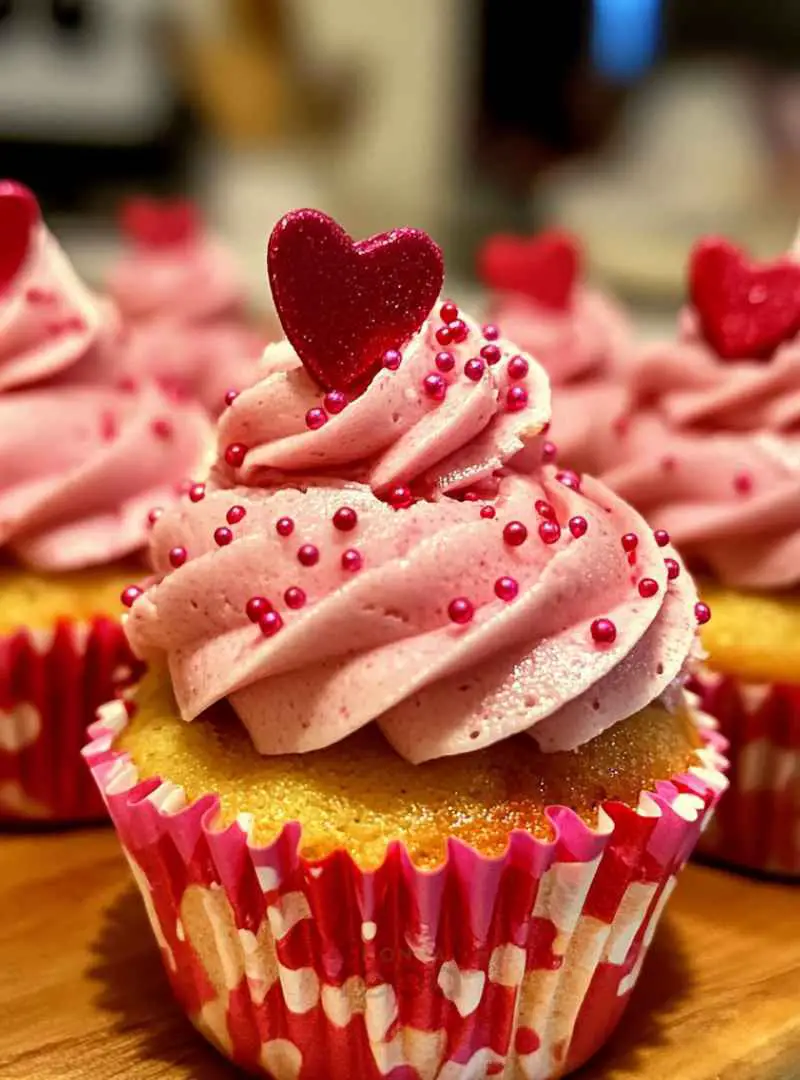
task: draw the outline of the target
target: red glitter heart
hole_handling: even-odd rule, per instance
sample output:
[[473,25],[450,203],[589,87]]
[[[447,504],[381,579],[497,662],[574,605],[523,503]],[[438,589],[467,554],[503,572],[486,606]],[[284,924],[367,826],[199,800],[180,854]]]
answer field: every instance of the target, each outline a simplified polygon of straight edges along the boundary
[[39,208],[35,197],[31,191],[23,185],[11,180],[0,180],[0,296],[12,284],[25,261],[28,253],[33,231],[40,218]]
[[424,323],[441,292],[444,270],[441,250],[426,233],[408,228],[398,229],[355,243],[337,223],[320,211],[305,208],[285,215],[274,228],[268,244],[268,275],[276,308],[284,330],[310,375],[325,389],[341,390],[366,384],[380,366],[383,354],[390,349],[400,349]]
[[569,233],[558,230],[550,230],[530,238],[507,235],[497,235],[488,239],[479,253],[478,260],[479,273],[486,286],[495,291],[521,293],[541,305],[555,311],[564,311],[570,308],[575,285],[581,271],[581,248],[576,238]]
[[705,338],[722,359],[769,359],[777,347],[800,331],[800,265],[786,256],[769,263],[750,263],[740,249],[721,238],[706,238],[696,244],[690,257],[689,290]]
[[197,238],[202,231],[200,215],[194,203],[186,199],[159,200],[143,197],[129,199],[123,206],[120,215],[120,225],[126,236],[137,245],[147,248],[167,248],[185,244]]

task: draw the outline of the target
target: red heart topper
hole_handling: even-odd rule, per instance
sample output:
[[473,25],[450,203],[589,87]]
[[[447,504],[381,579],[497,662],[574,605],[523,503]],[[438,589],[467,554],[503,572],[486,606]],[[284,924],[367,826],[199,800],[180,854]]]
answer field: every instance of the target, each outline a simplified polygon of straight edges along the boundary
[[574,236],[564,231],[553,229],[529,238],[501,234],[490,238],[485,242],[478,256],[479,275],[487,287],[495,291],[519,293],[548,309],[561,312],[568,310],[571,304],[575,286],[582,270],[582,254],[580,245]]
[[787,257],[759,264],[749,262],[742,250],[723,239],[710,237],[699,241],[691,253],[689,271],[689,293],[706,339],[722,359],[769,359],[779,345],[800,331],[800,264]]
[[132,242],[143,248],[162,249],[183,245],[199,237],[202,231],[200,214],[194,203],[186,199],[160,200],[143,197],[129,199],[123,206],[120,215],[120,224],[123,232]]
[[27,257],[34,229],[40,219],[40,212],[36,198],[28,188],[18,182],[7,180],[0,180],[0,296],[13,283]]
[[269,240],[267,258],[269,280],[276,309],[286,335],[311,376],[325,389],[344,389],[366,385],[380,366],[382,357],[388,349],[400,349],[422,325],[439,297],[444,275],[442,251],[426,233],[405,227],[356,242],[333,220],[318,210],[302,209],[287,213],[276,225]]

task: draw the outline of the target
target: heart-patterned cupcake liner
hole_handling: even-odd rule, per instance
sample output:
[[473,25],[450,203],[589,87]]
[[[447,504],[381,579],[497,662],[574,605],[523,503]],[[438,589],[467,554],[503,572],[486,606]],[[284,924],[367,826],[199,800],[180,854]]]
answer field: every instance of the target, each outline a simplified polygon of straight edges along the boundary
[[199,1030],[240,1067],[273,1080],[458,1080],[496,1076],[512,1080],[544,1080],[566,1074],[591,1056],[608,1037],[622,1014],[674,882],[725,786],[723,742],[712,727],[703,727],[704,743],[692,768],[642,795],[637,810],[618,803],[605,803],[593,830],[564,806],[549,809],[554,839],[547,843],[518,830],[512,833],[504,856],[487,859],[465,844],[450,839],[444,864],[434,871],[416,869],[402,843],[392,843],[380,868],[363,872],[344,850],[316,862],[300,855],[301,826],[288,821],[277,840],[259,847],[249,841],[252,823],[245,814],[227,828],[218,826],[218,799],[211,793],[191,802],[169,779],[140,778],[130,756],[114,749],[114,739],[128,722],[124,704],[118,701],[102,708],[85,756],[105,800],[140,889],[176,997]]
[[703,709],[717,719],[723,734],[729,743],[729,790],[699,848],[702,853],[733,866],[760,872],[800,878],[800,685],[748,683],[734,676],[721,674],[705,669],[696,675],[693,685]]
[[140,666],[133,658],[119,622],[105,617],[81,623],[64,617],[48,631],[18,630],[0,637],[0,821],[77,822],[104,818],[107,814],[81,758],[86,729],[101,704],[109,699],[124,682],[135,676]]

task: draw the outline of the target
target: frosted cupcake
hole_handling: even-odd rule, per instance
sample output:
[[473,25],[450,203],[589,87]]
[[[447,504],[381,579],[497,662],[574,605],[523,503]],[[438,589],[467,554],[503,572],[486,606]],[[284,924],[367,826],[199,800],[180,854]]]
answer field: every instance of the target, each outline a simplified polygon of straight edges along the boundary
[[576,236],[554,228],[529,238],[499,234],[487,240],[478,254],[478,274],[490,294],[490,315],[493,324],[499,326],[504,336],[541,362],[554,386],[559,389],[553,402],[552,435],[567,460],[574,446],[582,446],[593,417],[618,408],[621,400],[620,388],[613,378],[620,365],[624,365],[634,346],[631,323],[620,305],[608,295],[583,281],[583,254]]
[[614,489],[669,535],[690,564],[704,575],[702,591],[715,616],[703,633],[709,659],[697,679],[705,707],[717,716],[731,744],[731,789],[704,843],[706,849],[737,865],[785,874],[800,874],[800,340],[800,266],[788,258],[761,265],[748,262],[742,253],[722,240],[705,240],[697,245],[690,262],[690,307],[681,315],[677,340],[648,347],[635,357],[627,370],[628,405],[616,415],[613,431],[596,432],[578,457],[581,464],[594,467]]
[[221,243],[207,235],[194,204],[181,200],[159,202],[147,199],[130,200],[122,212],[122,226],[127,248],[109,276],[108,289],[123,315],[127,329],[125,362],[128,373],[154,378],[170,390],[200,401],[213,415],[224,408],[226,391],[251,385],[257,379],[257,362],[267,341],[247,317],[244,285],[232,254]]
[[[282,218],[269,243],[269,279],[288,340],[267,349],[264,379],[235,399],[220,419],[218,458],[205,490],[159,518],[151,538],[156,577],[130,608],[126,632],[151,671],[127,702],[104,707],[86,753],[139,883],[177,996],[196,1026],[239,1066],[268,1077],[344,1077],[561,1076],[588,1058],[607,1037],[621,1014],[676,876],[724,786],[718,744],[681,685],[696,637],[696,594],[688,574],[670,575],[664,551],[638,514],[600,484],[540,463],[550,408],[548,378],[535,360],[504,339],[491,340],[452,303],[436,304],[443,274],[440,251],[425,234],[401,229],[354,245],[334,222],[314,210]],[[657,585],[646,600],[635,585],[642,577]]]
[[174,499],[176,485],[201,464],[208,441],[208,426],[200,408],[177,405],[154,386],[117,386],[116,359],[119,322],[112,306],[98,301],[80,281],[43,223],[33,194],[18,184],[0,181],[0,588],[0,818],[76,819],[100,815],[102,804],[86,780],[79,754],[86,722],[113,688],[115,676],[132,659],[116,619],[120,592],[136,570],[130,560],[145,548],[149,511]]

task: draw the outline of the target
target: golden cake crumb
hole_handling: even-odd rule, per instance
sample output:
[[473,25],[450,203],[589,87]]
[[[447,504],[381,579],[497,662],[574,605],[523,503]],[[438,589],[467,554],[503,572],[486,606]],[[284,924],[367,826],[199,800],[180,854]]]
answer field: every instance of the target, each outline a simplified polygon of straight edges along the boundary
[[41,573],[14,567],[0,567],[0,633],[9,633],[21,627],[36,630],[47,629],[55,625],[58,619],[66,616],[82,622],[96,615],[105,615],[119,618],[124,610],[120,601],[121,590],[145,575],[140,565],[118,562],[108,566],[61,573]]
[[287,821],[298,820],[303,828],[302,854],[317,859],[339,848],[347,850],[364,869],[381,864],[390,840],[403,840],[417,866],[432,868],[443,861],[446,837],[457,837],[490,857],[504,853],[510,829],[524,829],[543,839],[551,835],[544,808],[554,804],[570,806],[590,825],[596,825],[598,807],[604,800],[615,799],[636,807],[640,792],[692,765],[699,740],[689,714],[671,714],[659,705],[651,705],[574,752],[543,754],[529,736],[521,735],[476,752],[413,766],[397,755],[374,724],[330,748],[304,754],[262,757],[255,752],[246,732],[227,703],[214,708],[192,723],[180,721],[166,673],[150,672],[134,694],[139,708],[117,745],[131,754],[142,779],[157,776],[182,786],[190,800],[214,791],[220,796],[222,823],[227,825],[244,813],[254,816],[254,842],[269,843]]
[[787,682],[800,684],[800,595],[797,591],[780,594],[747,593],[711,585],[702,585],[703,598],[711,607],[712,619],[702,628],[702,642],[709,655],[707,663],[714,670],[756,682]]

